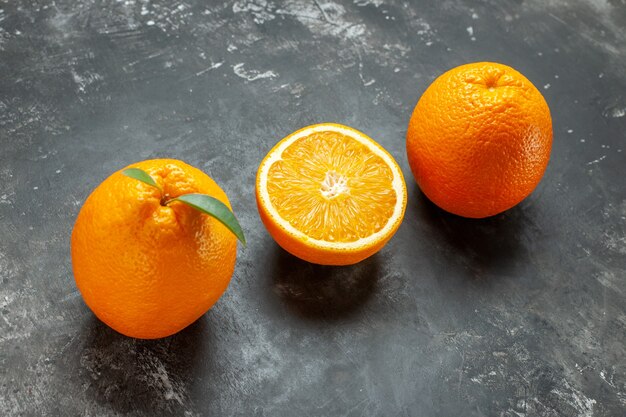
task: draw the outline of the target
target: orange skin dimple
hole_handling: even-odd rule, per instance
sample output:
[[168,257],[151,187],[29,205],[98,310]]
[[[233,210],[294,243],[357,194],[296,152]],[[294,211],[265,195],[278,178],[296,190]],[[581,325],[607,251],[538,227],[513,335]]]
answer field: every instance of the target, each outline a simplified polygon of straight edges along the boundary
[[410,166],[419,186],[429,199],[445,210],[464,217],[481,218],[498,214],[518,204],[533,191],[541,179],[549,161],[552,141],[552,124],[549,108],[542,95],[531,82],[513,68],[498,63],[482,62],[459,66],[443,74],[432,83],[424,93],[415,108],[407,130],[407,153]]
[[[161,205],[161,191],[122,174],[120,170],[101,183],[87,199],[78,216],[72,234],[71,244],[73,271],[77,285],[86,303],[101,320],[117,331],[128,336],[147,339],[166,337],[179,331],[196,320],[212,306],[227,288],[234,269],[236,254],[236,237],[215,219],[179,202],[172,202],[165,206]],[[160,185],[169,199],[188,193],[203,193],[218,199],[231,208],[226,195],[214,181],[201,171],[178,160],[161,159],[140,162],[129,166],[143,169]]]

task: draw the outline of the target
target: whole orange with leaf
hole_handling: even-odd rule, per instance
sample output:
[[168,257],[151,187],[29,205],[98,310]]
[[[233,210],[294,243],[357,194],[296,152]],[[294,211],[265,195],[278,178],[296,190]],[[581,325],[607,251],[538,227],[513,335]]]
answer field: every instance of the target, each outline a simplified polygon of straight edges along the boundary
[[[199,198],[210,200],[224,211],[230,208],[229,200],[223,190],[209,177],[201,171],[181,161],[170,159],[157,159],[137,163],[113,174],[98,186],[87,199],[78,216],[71,237],[72,264],[76,283],[86,303],[98,318],[120,333],[137,338],[160,338],[176,333],[196,320],[212,306],[227,288],[235,267],[237,238],[222,222],[189,205]],[[131,170],[142,172],[147,178],[143,183],[124,174]],[[183,196],[190,197],[187,202],[182,201]]]
[[552,126],[549,108],[541,93],[525,76],[509,66],[488,62],[480,62],[463,65],[450,70],[439,77],[425,91],[414,109],[408,128],[406,145],[409,164],[420,188],[429,199],[444,210],[464,217],[481,218],[498,214],[518,204],[533,191],[542,178],[550,157],[552,138]]

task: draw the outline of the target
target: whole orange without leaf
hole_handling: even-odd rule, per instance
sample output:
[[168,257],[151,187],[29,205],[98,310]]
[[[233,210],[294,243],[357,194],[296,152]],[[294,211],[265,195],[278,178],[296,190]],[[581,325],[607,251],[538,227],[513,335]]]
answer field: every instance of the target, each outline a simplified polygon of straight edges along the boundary
[[549,161],[552,141],[552,126],[549,108],[542,95],[528,79],[509,66],[486,61],[459,66],[443,74],[430,85],[416,105],[408,127],[406,144],[409,163],[420,188],[430,200],[445,210],[464,217],[481,218],[495,215],[516,205],[533,191],[541,179]]
[[398,229],[404,214],[407,198],[405,183],[400,169],[392,156],[373,140],[361,132],[346,126],[330,123],[323,123],[300,129],[280,141],[267,155],[261,163],[257,174],[256,191],[257,202],[261,219],[276,242],[290,253],[312,263],[330,265],[344,265],[356,263],[375,253],[382,248]]
[[71,246],[73,269],[77,285],[86,303],[101,320],[120,333],[137,338],[160,338],[176,333],[196,320],[214,304],[226,289],[233,274],[236,256],[236,237],[218,220],[178,201],[164,204],[164,198],[171,199],[189,193],[203,193],[213,197],[230,207],[227,196],[215,182],[201,171],[181,161],[169,159],[156,159],[130,165],[146,172],[163,191],[123,175],[122,171],[116,172],[99,185],[87,199],[78,216],[72,233]]

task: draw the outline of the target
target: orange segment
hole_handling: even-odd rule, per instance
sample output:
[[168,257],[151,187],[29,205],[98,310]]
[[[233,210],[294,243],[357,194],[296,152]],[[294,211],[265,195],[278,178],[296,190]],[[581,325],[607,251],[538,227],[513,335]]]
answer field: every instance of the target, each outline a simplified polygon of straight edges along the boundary
[[273,237],[289,252],[311,262],[323,264],[345,264],[354,263],[378,251],[395,232],[401,221],[406,204],[406,190],[401,172],[396,162],[382,147],[364,134],[346,126],[326,123],[301,129],[279,142],[270,152],[261,164],[257,177],[257,200],[262,219]]
[[361,238],[365,238],[380,230],[391,216],[397,199],[396,194],[392,187],[393,173],[382,158],[373,153],[363,144],[337,132],[326,131],[311,134],[298,140],[283,152],[282,159],[271,166],[268,175],[268,193],[273,206],[281,217],[287,221],[295,228],[312,238],[326,241],[353,242]]

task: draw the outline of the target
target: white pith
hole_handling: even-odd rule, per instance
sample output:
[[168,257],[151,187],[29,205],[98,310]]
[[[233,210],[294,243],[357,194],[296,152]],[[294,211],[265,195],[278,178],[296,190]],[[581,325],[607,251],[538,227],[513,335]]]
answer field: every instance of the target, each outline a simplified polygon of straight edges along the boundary
[[[283,229],[293,236],[312,245],[322,248],[329,249],[348,250],[361,248],[370,244],[381,240],[388,236],[394,227],[401,219],[406,202],[406,192],[402,175],[397,164],[389,154],[380,147],[375,145],[371,139],[357,131],[339,126],[322,124],[306,128],[283,140],[272,152],[262,164],[259,169],[259,196],[270,217]],[[393,174],[392,186],[396,194],[396,204],[393,212],[384,227],[377,232],[367,237],[351,242],[331,242],[312,238],[295,228],[287,221],[282,218],[273,206],[268,192],[267,179],[270,168],[273,164],[281,159],[284,151],[297,140],[310,134],[325,131],[332,131],[353,138],[365,146],[372,152],[381,158],[391,170]],[[327,173],[328,185],[332,185],[328,191],[335,192],[343,192],[343,186],[347,191],[347,185],[339,178],[332,178],[332,180],[339,179],[339,182],[330,183],[332,174]],[[323,183],[321,188],[323,192]]]
[[333,171],[329,171],[325,173],[325,177],[320,186],[320,191],[323,196],[329,200],[340,195],[348,192],[347,181],[346,177]]

